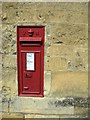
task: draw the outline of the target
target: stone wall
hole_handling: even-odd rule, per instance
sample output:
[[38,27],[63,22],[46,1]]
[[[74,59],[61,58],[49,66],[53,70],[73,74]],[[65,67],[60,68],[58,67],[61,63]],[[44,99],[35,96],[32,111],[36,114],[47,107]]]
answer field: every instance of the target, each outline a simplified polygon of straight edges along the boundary
[[[2,4],[2,51],[0,48],[0,58],[2,55],[2,91],[1,89],[2,97],[2,107],[3,117],[8,118],[16,115],[16,118],[31,118],[35,117],[39,118],[40,117],[44,118],[45,117],[52,118],[75,117],[87,117],[88,113],[88,104],[87,106],[88,100],[88,3],[77,3],[71,2],[72,3],[65,2],[63,3],[53,2],[4,2]],[[16,29],[18,25],[34,25],[36,26],[41,25],[45,25],[45,43],[44,76],[44,98],[28,97],[19,97],[18,94],[17,70],[17,53],[16,48],[17,50],[16,43]]]

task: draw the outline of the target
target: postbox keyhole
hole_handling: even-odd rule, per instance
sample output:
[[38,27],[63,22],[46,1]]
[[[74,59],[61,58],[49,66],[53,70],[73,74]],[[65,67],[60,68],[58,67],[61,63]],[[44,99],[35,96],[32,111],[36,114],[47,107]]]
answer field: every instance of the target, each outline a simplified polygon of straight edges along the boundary
[[34,33],[34,32],[31,28],[28,32],[30,37],[33,37]]
[[32,75],[31,74],[27,74],[26,72],[25,77],[28,78],[32,78]]

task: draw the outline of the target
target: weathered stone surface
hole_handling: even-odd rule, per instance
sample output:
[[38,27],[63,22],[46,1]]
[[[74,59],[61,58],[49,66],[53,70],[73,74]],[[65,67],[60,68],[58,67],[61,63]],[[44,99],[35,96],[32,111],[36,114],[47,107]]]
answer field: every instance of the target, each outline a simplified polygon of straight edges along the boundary
[[88,108],[82,107],[75,107],[74,112],[75,115],[82,115],[88,117]]
[[47,57],[47,61],[45,62],[47,62],[46,66],[46,70],[56,71],[59,70],[67,70],[67,61],[65,57],[60,57],[54,56],[56,57]]
[[[2,83],[2,75],[0,78],[0,95],[1,95]],[[1,75],[1,74],[0,73],[0,75]]]
[[47,59],[46,64],[46,70],[52,70],[50,71],[59,70],[63,70],[78,71],[87,71],[88,69],[88,52],[87,47],[80,46],[82,47],[76,46],[71,46],[54,44],[50,46],[47,48],[47,56],[49,56],[44,59]]
[[[80,3],[82,4],[78,3],[79,4],[72,3],[68,4],[70,3],[59,3],[61,4],[55,3],[28,3],[30,4],[26,3],[17,3],[13,4],[9,3],[5,4],[3,2],[3,13],[6,13],[7,18],[2,20],[5,22],[7,22],[12,23],[24,21],[25,22],[37,22],[35,21],[40,22],[63,22],[80,23],[87,23],[88,19],[88,13],[87,15],[88,8],[88,4],[86,3]],[[12,12],[12,14],[8,14],[10,13],[11,10]],[[30,8],[30,10],[26,9],[29,8]],[[70,9],[71,7],[72,9],[72,10]],[[13,12],[12,10],[13,8]],[[24,11],[22,10],[24,9]],[[13,18],[14,16],[14,20]],[[11,20],[12,18],[12,22]],[[23,6],[23,9],[22,8]]]
[[64,56],[62,57],[55,56],[53,57],[47,57],[46,60],[46,64],[47,62],[45,69],[45,70],[58,71],[58,70],[67,71],[67,70],[70,71],[87,71],[88,70],[88,66],[87,62],[88,60],[85,56],[84,58],[78,57],[75,55],[74,57],[73,55],[71,59],[71,55],[69,59],[69,55],[68,58]]
[[[20,8],[16,9],[10,8],[12,9],[8,8],[10,9],[6,9],[2,11],[2,15],[3,13],[2,18],[3,23],[11,23],[24,22],[35,22],[36,19],[37,21],[37,14],[36,10],[32,9],[28,10],[30,9],[18,9]],[[4,16],[6,16],[5,18],[4,20]],[[10,12],[11,14],[9,14]],[[13,18],[14,16],[14,20]],[[12,18],[12,22],[11,20]],[[12,13],[11,12],[12,10]]]
[[69,116],[64,118],[65,117],[59,119],[62,120],[88,120],[88,117],[82,116],[78,115],[80,116],[76,116],[70,117]]
[[1,12],[0,10],[0,16],[2,12],[2,3],[0,1],[0,8]]
[[[75,2],[73,3],[82,2],[89,2],[89,0],[62,0],[64,1],[60,0],[52,0],[52,2],[59,2],[63,3],[64,2],[68,3],[66,2]],[[3,0],[4,3],[5,2],[32,2],[32,0],[15,0],[17,1],[13,0],[12,1],[10,0]],[[51,2],[50,0],[33,0],[33,2]],[[1,1],[2,1],[2,0],[1,0]]]
[[59,43],[60,45],[60,43],[68,45],[87,45],[88,44],[87,33],[88,32],[87,29],[87,25],[83,24],[73,24],[59,23],[60,24],[54,23],[56,24],[52,24],[51,29],[51,41],[54,43]]
[[8,8],[6,9],[12,8],[16,9],[18,4],[18,2],[6,2],[4,3],[2,2],[3,9]]
[[16,29],[14,25],[9,25],[3,24],[2,27],[2,48],[4,53],[9,53],[16,54]]
[[84,107],[82,108],[88,108],[88,105],[89,101],[88,97],[86,98],[80,98],[76,97],[78,98],[74,98],[74,106],[77,107],[82,107],[80,108]]
[[[30,117],[33,118],[37,117],[39,118],[42,113],[42,118],[51,117],[55,117],[59,115],[60,119],[66,117],[70,118],[76,117],[80,118],[81,116],[85,117],[87,112],[83,110],[82,111],[80,107],[87,109],[87,99],[82,99],[82,97],[88,97],[88,72],[87,74],[88,68],[88,49],[87,51],[88,45],[88,3],[71,3],[65,2],[67,3],[49,2],[25,2],[29,0],[25,0],[24,2],[15,2],[18,1],[23,1],[21,0],[17,0],[14,2],[2,2],[2,13],[1,18],[2,16],[2,42],[0,42],[0,46],[4,49],[2,50],[0,49],[1,56],[4,58],[0,61],[3,61],[2,80],[2,90],[0,90],[0,93],[2,93],[3,107],[3,111],[10,113],[15,112],[19,113],[21,112],[25,114],[26,119]],[[41,25],[45,26],[45,56],[44,69],[45,67],[44,76],[44,98],[24,97],[18,97],[17,71],[16,66],[16,35],[16,29],[17,25]],[[20,116],[14,114],[14,116],[17,116],[16,119]],[[0,62],[0,66],[2,66],[2,62]],[[24,116],[20,115],[21,119]],[[34,116],[35,113],[39,114]],[[73,110],[75,105],[75,111]],[[33,112],[33,115],[29,114]],[[45,117],[44,114],[48,114]],[[83,115],[81,114],[86,113]],[[48,115],[51,114],[51,116]]]
[[0,93],[0,111],[1,113],[2,111],[2,98],[1,97],[2,97]]
[[59,115],[39,115],[33,114],[35,115],[30,114],[32,115],[28,114],[24,116],[26,117],[24,118],[57,118],[54,120],[59,120]]
[[[82,9],[84,10],[77,12],[79,11],[71,10],[73,11],[70,10],[66,10],[68,9],[67,6],[69,5],[66,5],[66,9],[65,7],[63,10],[53,10],[55,11],[51,10],[49,11],[51,14],[50,18],[51,22],[53,22],[57,21],[59,23],[60,22],[61,23],[67,22],[68,23],[81,23],[79,22],[86,23],[87,22],[87,18],[85,18],[84,14],[86,13],[86,17],[87,15],[87,8],[85,12],[85,9]],[[82,17],[83,20],[81,20]],[[78,18],[81,17],[80,19]],[[61,5],[61,7],[62,7],[62,6]],[[59,20],[60,20],[61,21],[59,21]]]
[[86,116],[82,115],[67,115],[69,116],[65,115],[60,115],[60,120],[88,120]]
[[58,99],[56,99],[52,98],[54,99],[48,98],[50,99],[46,98],[34,98],[20,97],[16,97],[14,100],[13,98],[10,104],[10,112],[17,112],[32,113],[37,113],[41,114],[39,113],[44,114],[73,114],[74,112],[74,107],[70,105],[68,106],[63,107],[65,106],[57,106],[53,105],[52,107],[51,103],[50,105],[51,101],[56,102],[54,101]]
[[49,71],[47,72],[45,72],[44,77],[44,94],[45,96],[49,96],[51,88],[51,72]]
[[0,54],[0,64],[2,64],[2,54]]
[[7,114],[8,110],[8,102],[2,102],[2,112],[6,112]]
[[15,119],[23,120],[23,114],[19,114],[15,113],[17,114],[13,113],[10,114],[4,113],[2,114],[2,118],[9,119],[13,118],[13,119],[17,120]]
[[2,113],[0,113],[0,119],[2,119]]
[[63,106],[71,106],[83,108],[87,108],[88,106],[88,99],[86,98],[81,98],[75,97],[77,98],[73,97],[74,98],[70,97],[65,97],[67,98],[62,98],[55,100],[49,102],[49,105],[53,107],[54,106],[58,107]]
[[1,77],[2,79],[1,73],[1,69],[0,72],[0,113],[2,110],[2,91],[1,93],[2,87],[2,82],[1,79],[2,81]]
[[16,68],[17,66],[17,60],[16,55],[2,55],[3,67],[8,68]]
[[2,55],[0,53],[0,87],[1,89],[1,85],[2,75]]
[[[69,56],[73,57],[74,55],[74,54],[78,56],[80,56],[87,54],[88,56],[88,51],[87,46],[77,46],[67,45],[55,44],[51,44],[53,45],[49,46],[47,52],[47,56],[62,56],[71,57]],[[77,54],[77,52],[78,52],[78,53]],[[83,56],[83,57],[84,57],[85,56]]]
[[2,50],[2,30],[1,19],[0,21],[0,54]]
[[65,72],[60,71],[52,73],[52,81],[51,92],[51,96],[58,97],[56,96],[60,97],[73,96],[82,97],[86,97],[84,96],[88,97],[88,73],[86,72]]
[[7,101],[12,95],[12,97],[17,94],[18,90],[17,89],[17,83],[16,70],[15,69],[7,68],[3,68],[2,73],[3,73],[2,76],[2,91],[3,99]]

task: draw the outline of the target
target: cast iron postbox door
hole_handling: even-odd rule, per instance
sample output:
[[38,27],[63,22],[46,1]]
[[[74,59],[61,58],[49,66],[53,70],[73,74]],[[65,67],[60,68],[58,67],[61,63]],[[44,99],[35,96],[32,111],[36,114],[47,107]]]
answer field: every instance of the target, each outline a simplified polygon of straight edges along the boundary
[[[44,92],[43,88],[44,84],[43,85],[44,81],[44,27],[26,27],[18,26],[17,29],[17,49],[18,71],[18,90],[19,96],[44,96],[44,95],[43,91]],[[33,35],[30,33],[33,32]]]

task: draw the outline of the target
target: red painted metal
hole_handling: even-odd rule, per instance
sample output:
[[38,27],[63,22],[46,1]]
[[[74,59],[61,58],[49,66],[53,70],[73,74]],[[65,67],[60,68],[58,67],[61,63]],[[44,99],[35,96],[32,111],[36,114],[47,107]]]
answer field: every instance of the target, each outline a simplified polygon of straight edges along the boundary
[[18,41],[27,41],[31,42],[29,41],[34,42],[32,41],[38,42],[42,42],[42,38],[40,37],[20,37],[20,40]]
[[[44,35],[45,27],[41,26],[18,26],[17,29],[17,59],[18,75],[18,95],[21,96],[35,96],[40,97],[38,96],[43,97],[44,95]],[[27,70],[26,67],[27,65],[26,60],[27,62],[26,58],[26,54],[28,53],[34,53],[34,70]]]

